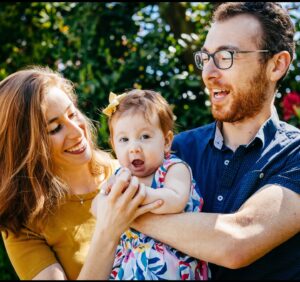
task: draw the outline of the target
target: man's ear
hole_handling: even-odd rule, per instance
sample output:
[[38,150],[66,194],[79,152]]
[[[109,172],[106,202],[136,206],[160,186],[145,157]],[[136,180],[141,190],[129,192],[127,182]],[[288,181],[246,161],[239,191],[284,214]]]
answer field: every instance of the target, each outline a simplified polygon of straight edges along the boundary
[[169,153],[171,148],[172,143],[174,135],[172,131],[170,129],[165,136],[164,152],[167,153]]
[[276,82],[281,78],[284,76],[288,69],[291,62],[291,57],[288,51],[281,51],[273,56],[270,61],[269,64],[268,69],[269,77],[271,81]]

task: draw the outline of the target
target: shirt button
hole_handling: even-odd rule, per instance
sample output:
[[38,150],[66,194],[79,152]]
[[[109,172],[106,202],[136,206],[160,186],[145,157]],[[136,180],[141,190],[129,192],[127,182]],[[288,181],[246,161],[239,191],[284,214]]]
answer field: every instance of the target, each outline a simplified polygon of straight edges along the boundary
[[264,176],[264,173],[260,173],[259,177],[261,180]]
[[218,201],[222,201],[223,200],[223,196],[221,195],[220,195],[217,197]]
[[224,163],[226,166],[228,165],[230,161],[229,160],[225,160]]

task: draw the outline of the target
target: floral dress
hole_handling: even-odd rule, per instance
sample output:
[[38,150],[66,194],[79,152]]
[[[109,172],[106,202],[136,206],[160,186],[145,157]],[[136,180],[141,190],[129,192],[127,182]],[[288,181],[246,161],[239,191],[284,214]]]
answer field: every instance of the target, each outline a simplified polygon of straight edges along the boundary
[[[208,269],[206,263],[182,253],[181,252],[146,235],[133,229],[130,229],[123,233],[116,251],[115,259],[112,271],[110,275],[110,280],[208,280]],[[169,167],[177,163],[183,163],[183,161],[174,155],[170,155],[165,158],[163,163],[156,172],[153,178],[151,188],[156,189],[163,188],[166,174]],[[191,186],[191,191],[189,199],[185,209],[186,212],[200,212],[203,204],[203,200],[198,194],[195,188],[196,183],[193,178]],[[190,167],[186,164],[191,171]]]

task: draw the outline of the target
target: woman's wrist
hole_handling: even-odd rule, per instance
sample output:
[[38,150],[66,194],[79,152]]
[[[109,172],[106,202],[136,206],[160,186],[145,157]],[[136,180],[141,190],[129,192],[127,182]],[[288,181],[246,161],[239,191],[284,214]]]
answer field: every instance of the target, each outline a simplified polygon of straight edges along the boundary
[[106,226],[101,225],[101,222],[100,224],[96,224],[93,238],[94,238],[97,240],[101,239],[100,240],[105,243],[108,242],[109,242],[112,244],[112,248],[113,246],[118,244],[122,232],[118,232],[117,230],[112,230],[112,226],[104,227]]
[[92,280],[98,279],[96,280],[106,280],[108,279],[112,269],[114,260],[114,257],[119,241],[116,236],[112,237],[111,238],[111,234],[101,227],[102,228],[96,228],[90,245],[89,252],[83,267],[78,278],[80,280],[82,279],[87,280],[93,279]]

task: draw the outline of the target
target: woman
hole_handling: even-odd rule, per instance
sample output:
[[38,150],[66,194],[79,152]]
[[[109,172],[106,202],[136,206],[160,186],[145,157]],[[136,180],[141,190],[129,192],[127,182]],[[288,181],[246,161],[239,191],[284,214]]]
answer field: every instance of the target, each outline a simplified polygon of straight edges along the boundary
[[[100,195],[99,200],[100,208],[96,220],[90,212],[91,201],[98,193],[100,187],[112,173],[116,165],[108,154],[96,149],[91,122],[76,108],[76,101],[72,83],[48,68],[34,67],[13,73],[0,83],[0,168],[1,172],[0,187],[0,226],[7,251],[14,268],[21,279],[107,279],[111,271],[116,247],[122,233],[136,217],[158,207],[160,201],[139,207],[146,194],[142,187],[138,190],[138,180],[124,170],[117,176],[109,194]],[[130,181],[131,185],[124,191]]]

